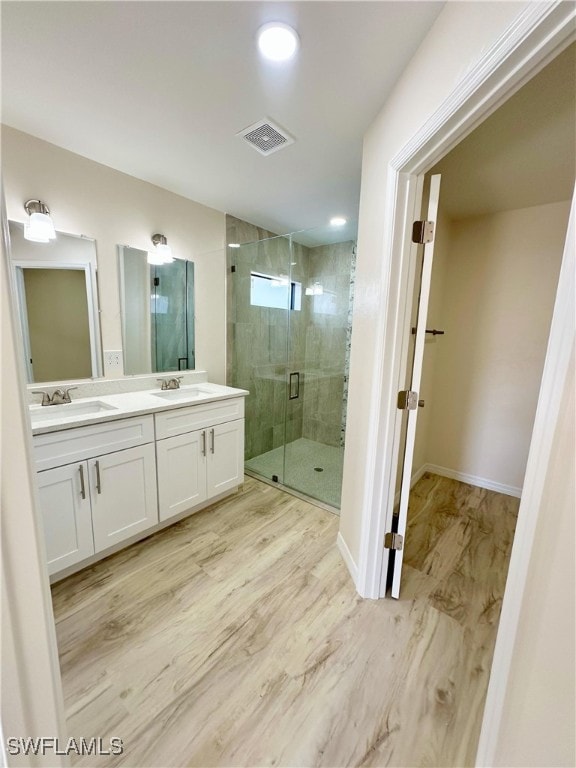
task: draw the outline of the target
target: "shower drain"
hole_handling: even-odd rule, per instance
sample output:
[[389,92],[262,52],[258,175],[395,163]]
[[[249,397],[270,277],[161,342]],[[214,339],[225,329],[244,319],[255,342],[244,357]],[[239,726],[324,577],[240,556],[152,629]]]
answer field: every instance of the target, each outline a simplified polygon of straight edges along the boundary
[[322,472],[325,470],[321,467],[314,467],[314,471],[317,472]]

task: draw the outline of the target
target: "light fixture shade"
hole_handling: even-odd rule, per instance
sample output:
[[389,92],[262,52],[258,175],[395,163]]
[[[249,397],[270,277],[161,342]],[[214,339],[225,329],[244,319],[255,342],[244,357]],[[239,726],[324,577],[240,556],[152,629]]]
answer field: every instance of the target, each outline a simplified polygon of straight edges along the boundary
[[163,256],[155,251],[149,251],[147,254],[147,260],[148,264],[155,265],[155,266],[164,264],[165,263]]
[[150,260],[150,254],[148,259],[149,263],[162,264],[172,263],[174,260],[171,247],[167,244],[167,238],[161,234],[154,234],[152,237],[152,241],[155,247],[155,251],[156,257],[161,260],[152,262]]
[[24,238],[30,241],[46,243],[56,238],[56,232],[47,206],[43,202],[36,200],[30,200],[25,203],[25,208],[29,216],[28,220],[24,226]]
[[158,244],[155,248],[156,253],[162,258],[162,263],[170,263],[174,261],[174,256],[173,258],[171,247],[166,244]]

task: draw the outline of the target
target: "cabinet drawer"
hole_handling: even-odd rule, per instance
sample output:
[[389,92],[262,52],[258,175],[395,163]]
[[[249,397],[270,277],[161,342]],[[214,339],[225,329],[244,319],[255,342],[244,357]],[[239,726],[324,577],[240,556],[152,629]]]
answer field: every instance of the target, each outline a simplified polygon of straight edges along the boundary
[[33,437],[34,456],[37,470],[43,470],[152,442],[154,441],[154,427],[152,414],[138,417],[37,435]]
[[156,438],[161,439],[197,430],[209,426],[244,418],[244,397],[238,397],[221,401],[196,405],[155,414],[156,432]]

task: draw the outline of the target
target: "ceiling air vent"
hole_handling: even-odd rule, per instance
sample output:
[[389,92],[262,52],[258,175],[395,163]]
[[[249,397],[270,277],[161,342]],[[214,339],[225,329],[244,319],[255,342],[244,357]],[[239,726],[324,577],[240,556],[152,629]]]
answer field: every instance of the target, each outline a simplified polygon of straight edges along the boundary
[[263,119],[241,131],[237,135],[242,137],[262,155],[269,155],[293,143],[294,139],[285,131],[268,119]]

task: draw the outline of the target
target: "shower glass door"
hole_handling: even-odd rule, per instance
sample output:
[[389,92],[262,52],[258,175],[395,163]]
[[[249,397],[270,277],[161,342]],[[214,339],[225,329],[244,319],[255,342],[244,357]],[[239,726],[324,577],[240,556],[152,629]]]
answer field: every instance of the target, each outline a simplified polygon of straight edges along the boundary
[[349,347],[351,274],[355,243],[349,242],[305,247],[295,241],[292,246],[291,277],[300,297],[299,310],[289,313],[288,359],[289,371],[284,481],[285,485],[335,508],[340,508],[347,392],[346,364]]
[[291,242],[289,237],[274,237],[229,250],[230,272],[228,305],[230,314],[228,334],[230,340],[228,380],[231,385],[247,389],[250,393],[245,402],[245,468],[269,481],[284,483],[284,450],[286,441],[287,389],[287,370],[289,315],[292,298],[290,279]]
[[291,235],[269,238],[228,249],[229,280],[228,285],[228,383],[247,390],[245,430],[245,467],[249,473],[279,484],[334,508],[340,506],[347,392],[347,367],[350,347],[351,307],[356,243],[352,239],[340,243],[316,244],[314,236],[302,232]]

